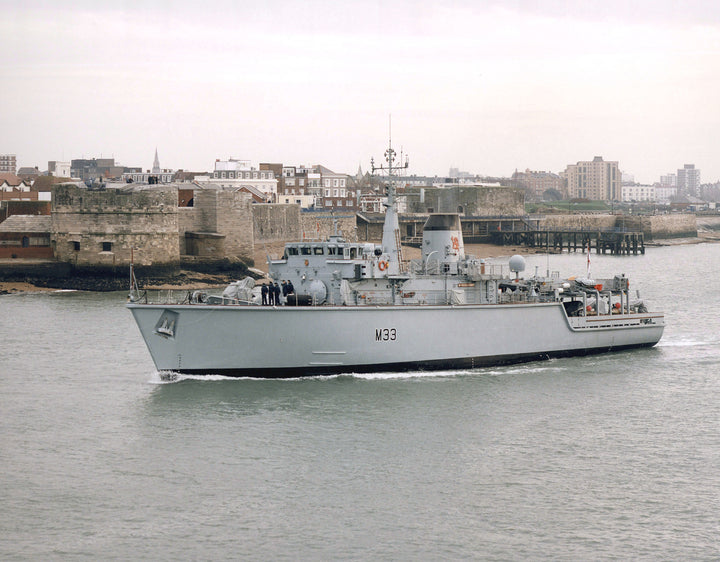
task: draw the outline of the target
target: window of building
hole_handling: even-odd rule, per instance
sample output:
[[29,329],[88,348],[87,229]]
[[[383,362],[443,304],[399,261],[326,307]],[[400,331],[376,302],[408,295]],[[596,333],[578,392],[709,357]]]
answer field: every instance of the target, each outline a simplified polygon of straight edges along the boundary
[[346,183],[345,184],[345,179],[341,179],[340,181],[340,185],[341,187],[345,187]]
[[333,182],[334,187],[338,187],[338,179],[334,179]]
[[29,238],[28,236],[24,236],[23,235],[21,244],[23,248],[25,248],[29,247]]
[[333,192],[333,197],[338,197],[338,189],[334,189]]
[[112,250],[112,243],[110,242],[102,242],[102,251],[105,252],[111,252]]
[[75,251],[79,251],[80,249],[80,242],[78,241],[71,241],[70,244],[71,248]]

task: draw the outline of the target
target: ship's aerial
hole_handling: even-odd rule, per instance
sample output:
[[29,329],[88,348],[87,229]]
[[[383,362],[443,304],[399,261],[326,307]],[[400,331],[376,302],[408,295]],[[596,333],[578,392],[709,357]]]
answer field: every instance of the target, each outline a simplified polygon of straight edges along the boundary
[[508,269],[465,254],[460,217],[456,214],[431,214],[424,227],[420,259],[403,260],[393,176],[395,154],[391,144],[386,154],[388,181],[386,211],[381,244],[349,242],[337,231],[325,241],[301,241],[286,244],[282,258],[267,260],[273,304],[251,277],[232,284],[219,296],[208,296],[200,291],[191,292],[182,302],[151,302],[133,286],[127,307],[131,310],[157,369],[162,373],[178,373],[281,378],[359,372],[402,371],[472,368],[565,356],[591,354],[656,345],[664,330],[664,314],[648,311],[643,302],[631,300],[629,281],[623,274],[601,279],[561,278],[556,274],[520,278],[525,262],[519,255],[511,258]]

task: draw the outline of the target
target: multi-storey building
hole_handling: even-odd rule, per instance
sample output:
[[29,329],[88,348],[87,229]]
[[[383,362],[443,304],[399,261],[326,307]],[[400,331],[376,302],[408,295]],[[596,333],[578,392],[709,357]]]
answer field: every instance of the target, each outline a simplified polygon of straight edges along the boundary
[[326,167],[317,164],[314,168],[319,172],[321,179],[322,207],[326,210],[336,210],[355,211],[359,208],[357,195],[354,190],[348,189],[348,175],[334,172]]
[[646,202],[644,201],[652,202],[656,201],[656,186],[652,185],[632,184],[628,184],[626,185],[622,185],[622,201],[625,202]]
[[670,174],[660,176],[660,185],[664,187],[677,187],[677,175],[673,173],[668,173]]
[[597,156],[591,161],[580,161],[573,165],[568,165],[565,172],[566,177],[568,194],[570,198],[581,198],[595,200],[615,201],[621,199],[621,176],[617,161],[604,161],[601,156]]
[[71,160],[71,177],[75,178],[79,178],[84,181],[93,180],[100,178],[119,178],[123,173],[125,169],[121,166],[116,166],[114,158],[104,158],[94,159],[75,159]]
[[236,159],[222,160],[217,159],[215,163],[213,174],[207,177],[195,177],[196,181],[223,188],[236,189],[249,186],[266,196],[268,202],[275,202],[277,195],[277,186],[278,182],[272,169],[258,169],[252,166],[249,160],[240,160]]
[[677,195],[677,187],[674,185],[665,185],[661,184],[655,186],[656,202],[660,204],[667,205],[675,199]]
[[700,170],[695,168],[695,164],[685,164],[683,168],[677,170],[677,182],[678,192],[684,194],[692,196],[699,196],[700,178]]
[[562,194],[565,194],[565,182],[558,174],[542,171],[532,171],[526,168],[525,172],[515,172],[512,177],[514,184],[518,187],[525,189],[528,194],[537,199],[542,199],[546,191],[554,190]]
[[0,154],[0,173],[5,173],[16,174],[17,168],[16,154]]

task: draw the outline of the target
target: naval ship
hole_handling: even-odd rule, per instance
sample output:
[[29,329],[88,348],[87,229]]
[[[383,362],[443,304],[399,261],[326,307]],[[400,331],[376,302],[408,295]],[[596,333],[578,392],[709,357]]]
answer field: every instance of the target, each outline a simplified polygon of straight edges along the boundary
[[561,278],[557,273],[520,278],[525,266],[522,256],[512,256],[507,268],[465,254],[460,217],[455,214],[431,214],[424,227],[420,259],[404,260],[400,240],[396,193],[392,175],[395,154],[391,146],[385,154],[388,166],[373,169],[388,170],[389,183],[381,244],[349,242],[337,231],[325,241],[288,242],[280,259],[268,259],[269,278],[277,282],[291,282],[294,290],[272,306],[262,305],[259,288],[251,277],[231,284],[221,295],[209,296],[200,290],[189,293],[181,302],[150,302],[133,281],[127,308],[131,311],[160,375],[187,374],[282,378],[350,373],[466,369],[567,356],[594,354],[656,345],[664,331],[664,314],[648,311],[643,301],[631,300],[629,280],[623,274],[601,279],[582,277]]

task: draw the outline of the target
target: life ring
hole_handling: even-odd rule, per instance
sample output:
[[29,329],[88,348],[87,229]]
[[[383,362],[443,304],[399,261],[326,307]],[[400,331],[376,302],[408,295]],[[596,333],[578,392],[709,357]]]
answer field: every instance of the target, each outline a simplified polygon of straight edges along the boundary
[[378,265],[380,271],[384,271],[386,270],[388,266],[388,262],[386,261],[380,261]]

